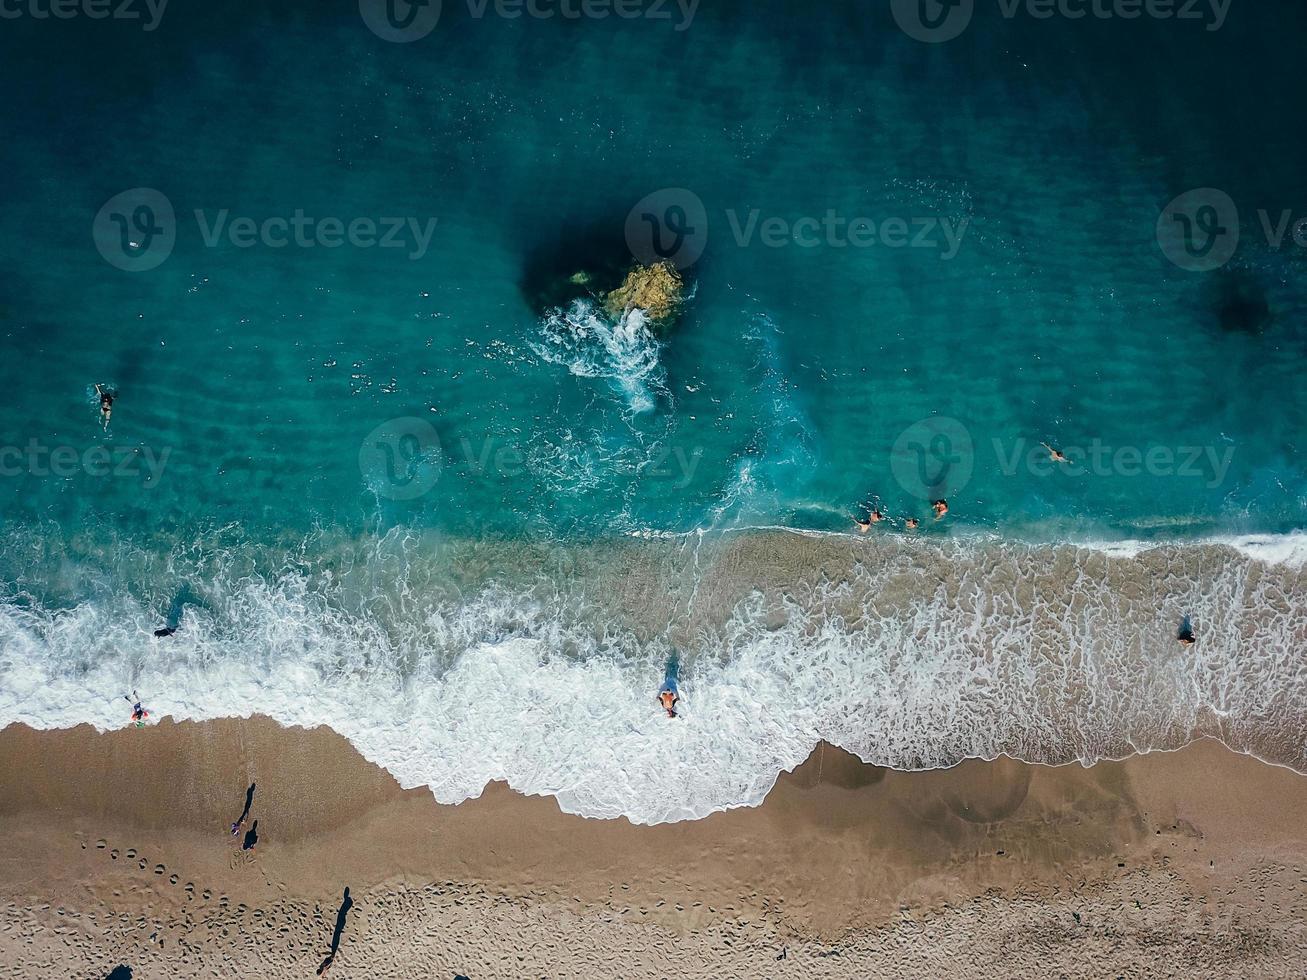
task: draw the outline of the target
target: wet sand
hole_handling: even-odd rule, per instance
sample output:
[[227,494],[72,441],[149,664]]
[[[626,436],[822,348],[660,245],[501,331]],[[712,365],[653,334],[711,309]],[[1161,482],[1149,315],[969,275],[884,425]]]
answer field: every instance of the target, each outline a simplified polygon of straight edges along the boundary
[[[89,728],[44,733],[12,725],[0,735],[0,977],[106,977],[122,965],[136,978],[311,976],[326,956],[346,885],[352,898],[330,977],[522,977],[1211,976],[1300,976],[1307,949],[1307,778],[1231,752],[1215,742],[1093,767],[1038,767],[1003,759],[925,773],[887,772],[825,745],[794,773],[784,774],[762,807],[721,813],[696,822],[648,827],[563,815],[550,797],[523,797],[501,784],[459,807],[437,805],[425,789],[404,790],[329,729],[287,729],[259,718],[97,733]],[[259,844],[245,853],[228,831],[253,781]]]

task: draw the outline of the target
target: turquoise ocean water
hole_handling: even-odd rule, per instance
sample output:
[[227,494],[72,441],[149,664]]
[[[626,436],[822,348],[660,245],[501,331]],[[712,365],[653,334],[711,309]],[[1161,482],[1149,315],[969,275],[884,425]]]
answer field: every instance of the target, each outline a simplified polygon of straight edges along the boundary
[[[0,215],[1,446],[0,722],[118,724],[122,692],[135,686],[166,716],[268,713],[289,724],[331,723],[404,780],[461,800],[497,777],[591,814],[668,820],[753,801],[823,736],[890,765],[936,765],[1001,751],[1053,762],[1176,745],[1198,729],[1288,764],[1304,763],[1302,528],[1307,514],[1305,269],[1307,200],[1301,128],[1287,110],[1303,87],[1296,52],[1307,14],[1293,4],[1234,4],[1221,20],[1036,17],[981,2],[959,37],[933,45],[908,36],[888,3],[839,3],[817,11],[776,3],[659,7],[636,19],[508,16],[446,0],[429,35],[393,44],[368,27],[375,5],[290,3],[259,11],[172,2],[157,22],[18,16],[0,22],[7,198]],[[687,303],[669,329],[605,314],[597,302],[542,310],[534,288],[597,261],[630,262],[648,214],[688,233]],[[1199,272],[1157,229],[1176,226],[1171,202],[1196,188],[1221,224],[1229,260]],[[684,658],[685,725],[662,726],[651,695],[670,651]],[[893,518],[923,521],[844,538],[860,505],[875,497]],[[1205,645],[1187,660],[1174,651],[1175,623],[1196,611]],[[372,222],[395,245],[327,244],[353,222]],[[119,393],[107,431],[97,421],[95,382]],[[1041,440],[1066,450],[1070,466],[1048,465]],[[947,521],[928,519],[933,497],[949,498]],[[182,628],[164,642],[149,633],[170,619]]]

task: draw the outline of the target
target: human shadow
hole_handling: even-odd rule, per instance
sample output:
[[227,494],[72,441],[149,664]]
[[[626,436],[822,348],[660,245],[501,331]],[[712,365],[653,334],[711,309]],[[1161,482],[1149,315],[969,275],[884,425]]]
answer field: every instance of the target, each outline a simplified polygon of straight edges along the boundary
[[233,823],[231,830],[232,836],[236,835],[249,816],[256,787],[256,783],[251,783],[246,792],[244,807],[237,821]]
[[344,890],[342,903],[339,909],[332,939],[330,951],[316,972],[320,976],[324,974],[332,964],[337,953],[342,934],[346,924],[348,913],[353,904],[348,886]]
[[201,604],[201,599],[193,593],[188,584],[183,584],[175,594],[170,604],[165,622],[165,626],[154,631],[154,636],[159,638],[171,636],[180,628],[185,606],[189,604],[196,605]]
[[132,980],[133,974],[132,967],[125,965],[118,965],[107,976],[104,980]]

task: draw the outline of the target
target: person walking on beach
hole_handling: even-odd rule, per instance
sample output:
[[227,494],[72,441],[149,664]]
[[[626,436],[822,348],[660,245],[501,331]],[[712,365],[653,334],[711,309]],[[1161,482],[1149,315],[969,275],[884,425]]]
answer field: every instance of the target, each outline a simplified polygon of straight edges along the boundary
[[256,783],[251,783],[247,790],[245,800],[244,808],[237,821],[231,825],[231,835],[236,837],[249,815],[256,786]]
[[143,728],[149,715],[148,711],[144,708],[137,692],[133,689],[131,697],[124,695],[124,699],[133,705],[131,718],[137,728]]
[[99,404],[103,427],[106,431],[110,422],[112,411],[112,407],[116,394],[108,389],[97,383],[94,387],[96,392],[99,397]]
[[315,973],[319,976],[324,975],[330,968],[338,951],[341,937],[346,923],[348,914],[353,902],[347,886],[344,891],[342,904],[339,910],[329,953]]

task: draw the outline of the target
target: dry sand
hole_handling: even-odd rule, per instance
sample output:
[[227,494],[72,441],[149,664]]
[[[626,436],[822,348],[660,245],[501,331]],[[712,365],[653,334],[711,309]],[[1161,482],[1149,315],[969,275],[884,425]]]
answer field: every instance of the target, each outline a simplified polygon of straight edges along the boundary
[[[697,822],[646,828],[563,815],[550,798],[525,798],[499,784],[457,808],[435,804],[426,790],[404,791],[330,730],[287,730],[258,718],[97,734],[89,729],[42,733],[14,725],[0,733],[0,978],[312,977],[328,950],[345,886],[353,899],[329,978],[543,978],[1165,976],[1302,977],[1307,959],[1307,779],[1202,741],[1180,752],[1094,766],[1033,767],[1004,760],[915,775],[876,769],[826,745],[779,784],[760,808],[719,814]],[[228,832],[253,781],[260,838],[255,853],[242,852]]]

